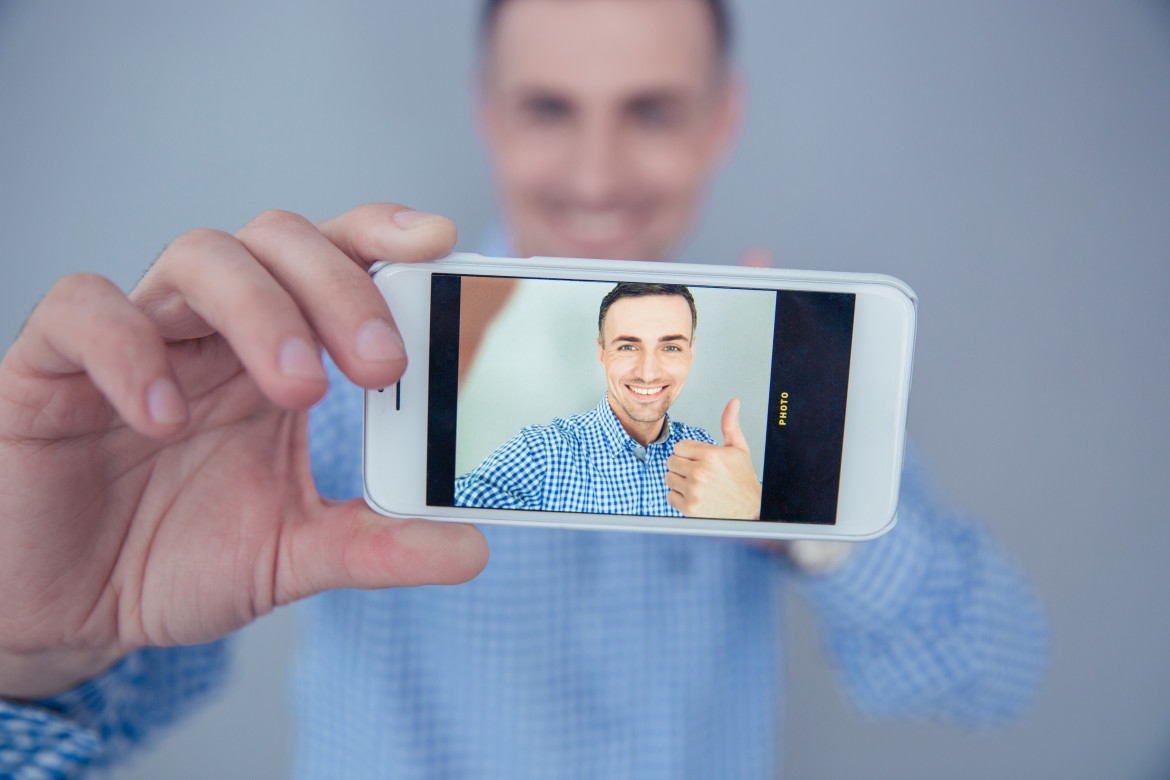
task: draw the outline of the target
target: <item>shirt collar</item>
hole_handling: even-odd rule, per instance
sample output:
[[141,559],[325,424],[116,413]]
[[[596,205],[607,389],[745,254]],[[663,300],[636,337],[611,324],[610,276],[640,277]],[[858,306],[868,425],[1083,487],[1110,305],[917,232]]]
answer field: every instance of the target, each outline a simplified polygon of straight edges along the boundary
[[[640,446],[624,429],[609,404],[607,392],[594,411],[608,449],[615,455],[632,450]],[[671,436],[673,429],[668,414],[664,419],[663,429],[659,437],[650,446],[666,442]]]

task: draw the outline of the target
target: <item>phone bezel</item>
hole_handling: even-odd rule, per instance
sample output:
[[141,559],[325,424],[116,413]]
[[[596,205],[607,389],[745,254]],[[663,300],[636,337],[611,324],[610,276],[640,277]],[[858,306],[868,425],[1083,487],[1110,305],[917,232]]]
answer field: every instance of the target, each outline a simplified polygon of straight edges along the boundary
[[[363,428],[363,480],[366,502],[376,511],[389,517],[422,517],[435,520],[578,529],[615,530],[774,539],[828,539],[860,541],[882,535],[895,525],[913,362],[917,299],[912,289],[894,276],[645,262],[532,258],[521,260],[456,253],[448,258],[425,264],[377,264],[369,270],[376,284],[389,303],[411,361],[398,387],[366,392]],[[521,278],[643,281],[744,288],[846,292],[857,294],[836,525],[427,506],[425,500],[429,359],[430,331],[430,275],[434,273],[506,276]]]

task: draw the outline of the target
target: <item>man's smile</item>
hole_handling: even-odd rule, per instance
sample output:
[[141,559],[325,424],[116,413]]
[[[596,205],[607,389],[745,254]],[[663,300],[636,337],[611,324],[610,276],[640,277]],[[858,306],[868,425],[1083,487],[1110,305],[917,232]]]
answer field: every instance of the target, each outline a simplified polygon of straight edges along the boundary
[[666,389],[666,385],[645,386],[628,384],[624,386],[636,395],[640,397],[640,400],[656,400]]
[[580,251],[604,255],[634,240],[645,231],[650,215],[648,208],[631,204],[601,208],[591,208],[558,204],[546,206],[544,213],[548,227],[563,241]]

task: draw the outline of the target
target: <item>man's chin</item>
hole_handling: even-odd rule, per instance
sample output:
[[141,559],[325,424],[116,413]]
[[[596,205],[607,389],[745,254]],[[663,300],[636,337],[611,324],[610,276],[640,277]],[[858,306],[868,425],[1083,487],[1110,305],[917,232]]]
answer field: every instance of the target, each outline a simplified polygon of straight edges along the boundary
[[632,409],[627,406],[624,410],[629,418],[635,422],[642,424],[659,423],[666,417],[667,409],[656,409],[652,410],[642,409]]
[[587,243],[577,242],[560,244],[551,252],[544,252],[538,253],[547,256],[586,259],[625,260],[641,259],[637,250],[624,245],[600,242],[594,243]]
[[534,249],[526,252],[531,255],[573,258],[622,260],[648,260],[659,259],[658,253],[649,252],[645,239],[636,234],[625,233],[619,236],[600,238],[591,238],[559,231],[549,227],[546,231],[546,241],[533,242]]

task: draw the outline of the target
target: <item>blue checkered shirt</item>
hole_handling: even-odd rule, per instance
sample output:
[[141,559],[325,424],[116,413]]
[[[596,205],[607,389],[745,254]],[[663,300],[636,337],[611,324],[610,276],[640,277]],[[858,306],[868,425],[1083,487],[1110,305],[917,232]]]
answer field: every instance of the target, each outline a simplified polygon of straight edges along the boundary
[[549,425],[527,427],[491,454],[482,464],[456,480],[455,497],[456,506],[555,511],[681,516],[666,500],[666,462],[678,441],[688,439],[715,444],[706,431],[668,419],[659,439],[644,447],[627,435],[605,397],[594,410],[570,417],[554,419]]
[[[975,523],[942,509],[912,456],[904,473],[898,526],[889,535],[860,546],[845,565],[827,575],[795,572],[783,557],[742,542],[681,536],[499,527],[485,528],[492,550],[491,564],[479,578],[462,586],[326,593],[308,600],[293,685],[297,709],[296,776],[304,778],[605,778],[768,778],[780,767],[783,583],[799,586],[822,619],[830,657],[858,709],[871,714],[939,718],[966,723],[998,722],[1021,711],[1036,693],[1046,652],[1046,632],[1038,601],[1019,573]],[[205,646],[140,651],[80,688],[35,704],[0,703],[0,778],[74,777],[90,766],[111,763],[188,710],[222,679],[227,659],[224,641]],[[310,435],[318,487],[328,497],[360,496],[361,392],[334,374],[335,389],[312,416]]]

